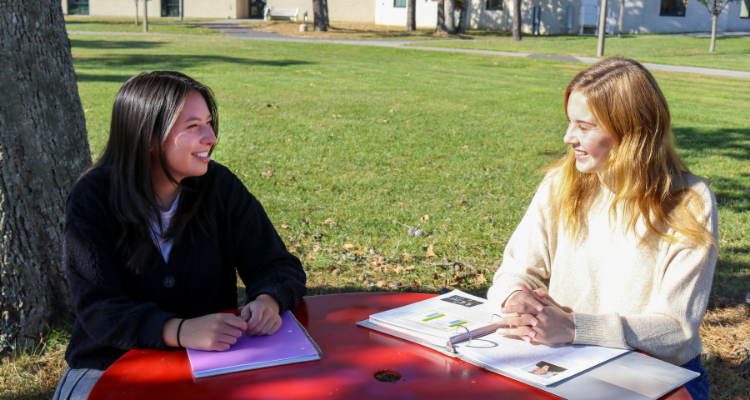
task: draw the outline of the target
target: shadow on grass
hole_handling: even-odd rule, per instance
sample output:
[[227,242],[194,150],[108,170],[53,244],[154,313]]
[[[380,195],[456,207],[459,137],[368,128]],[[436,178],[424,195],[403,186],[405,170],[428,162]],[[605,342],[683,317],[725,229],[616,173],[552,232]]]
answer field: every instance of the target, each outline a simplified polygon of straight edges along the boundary
[[[727,128],[711,130],[688,128],[675,128],[674,132],[678,145],[678,149],[694,152],[708,151],[713,154],[743,162],[750,159],[750,128]],[[750,211],[750,195],[747,183],[750,176],[746,173],[737,178],[708,175],[708,182],[715,194],[719,208],[729,208],[738,212]]]
[[747,258],[750,251],[750,247],[745,246],[729,247],[721,247],[720,259],[717,261],[716,272],[714,278],[710,304],[719,298],[728,298],[738,302],[743,302],[746,294],[750,289],[750,272],[748,272],[748,263]]
[[193,55],[164,55],[151,54],[147,55],[130,55],[103,57],[83,58],[76,59],[75,64],[76,68],[84,69],[119,68],[136,68],[153,70],[162,69],[183,69],[209,65],[213,66],[220,63],[250,66],[284,67],[298,65],[314,64],[312,62],[297,60],[263,60],[223,56]]
[[167,44],[166,42],[152,41],[117,40],[87,40],[71,39],[70,41],[72,49],[80,48],[91,49],[153,49]]

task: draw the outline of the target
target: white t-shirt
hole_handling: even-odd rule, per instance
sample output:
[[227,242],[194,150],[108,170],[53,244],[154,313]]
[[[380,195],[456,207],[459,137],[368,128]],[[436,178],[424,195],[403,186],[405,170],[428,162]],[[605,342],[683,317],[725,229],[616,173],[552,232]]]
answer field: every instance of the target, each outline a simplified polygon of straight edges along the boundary
[[180,198],[180,194],[179,192],[170,209],[166,212],[160,211],[162,223],[160,227],[156,218],[152,219],[152,237],[156,245],[160,250],[165,261],[168,262],[170,252],[173,245],[173,239],[165,240],[161,237],[169,226],[172,217],[176,212]]

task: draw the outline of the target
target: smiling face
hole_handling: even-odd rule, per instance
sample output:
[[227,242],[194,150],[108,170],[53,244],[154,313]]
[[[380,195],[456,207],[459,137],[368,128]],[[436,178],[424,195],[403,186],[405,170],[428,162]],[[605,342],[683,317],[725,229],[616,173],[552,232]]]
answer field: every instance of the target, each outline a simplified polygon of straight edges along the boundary
[[[192,91],[187,96],[184,105],[166,139],[164,147],[167,168],[177,182],[185,178],[204,175],[207,171],[207,167],[210,160],[209,151],[216,142],[214,131],[210,124],[212,117],[205,100],[198,91]],[[154,168],[161,169],[157,154]]]
[[580,173],[596,173],[601,172],[607,162],[611,149],[615,142],[612,136],[608,133],[597,123],[596,119],[587,104],[587,98],[580,92],[576,91],[571,93],[568,100],[567,111],[569,125],[563,142],[569,144],[575,151],[576,167]]

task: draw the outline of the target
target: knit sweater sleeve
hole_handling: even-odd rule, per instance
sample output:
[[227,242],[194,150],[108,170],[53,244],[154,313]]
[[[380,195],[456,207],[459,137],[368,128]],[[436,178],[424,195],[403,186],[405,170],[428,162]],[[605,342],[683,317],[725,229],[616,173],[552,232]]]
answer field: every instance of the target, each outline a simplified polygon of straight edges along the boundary
[[[661,254],[661,265],[653,266],[660,269],[662,279],[654,287],[655,292],[644,312],[636,315],[626,315],[612,314],[590,315],[574,313],[575,323],[575,344],[586,344],[625,348],[631,347],[680,366],[689,360],[683,359],[685,354],[700,354],[700,340],[696,340],[708,301],[718,252],[715,246],[705,243],[698,246],[682,241],[676,244],[664,245]],[[699,182],[691,186],[692,190],[698,194],[701,204],[697,217],[704,222],[704,226],[718,239],[718,228],[717,205],[713,194],[706,184]]]
[[306,275],[298,258],[288,252],[285,245],[277,233],[259,201],[251,194],[240,180],[226,168],[219,174],[221,185],[229,189],[229,211],[232,223],[231,233],[234,251],[234,262],[240,276],[246,287],[247,303],[264,294],[270,295],[279,303],[281,313],[297,307],[300,298],[306,294]]
[[551,273],[552,257],[556,244],[555,239],[550,233],[550,221],[548,215],[549,200],[552,193],[551,177],[548,173],[536,193],[523,218],[506,245],[501,266],[496,272],[493,279],[493,283],[488,292],[488,300],[503,304],[512,293],[521,289],[523,283],[531,289],[547,288]]
[[106,192],[96,185],[90,177],[84,177],[76,186],[69,197],[66,206],[66,217],[63,247],[65,272],[69,281],[72,300],[78,321],[92,340],[102,345],[127,350],[138,348],[166,349],[162,336],[162,326],[165,321],[177,315],[164,311],[154,302],[137,303],[125,293],[120,277],[120,264],[116,260],[112,230],[108,226],[111,216],[107,205]]

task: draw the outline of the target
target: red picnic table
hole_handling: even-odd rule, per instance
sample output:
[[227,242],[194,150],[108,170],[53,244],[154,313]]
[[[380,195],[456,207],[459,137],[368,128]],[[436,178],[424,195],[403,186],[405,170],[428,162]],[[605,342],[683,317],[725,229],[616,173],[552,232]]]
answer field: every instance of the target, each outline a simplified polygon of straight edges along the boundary
[[[367,319],[369,315],[430,298],[432,294],[396,293],[353,293],[305,297],[293,313],[320,347],[325,357],[321,360],[195,379],[184,348],[165,351],[147,349],[129,351],[105,371],[90,393],[89,400],[120,399],[224,399],[228,400],[253,399],[373,399],[382,400],[426,398],[432,400],[480,399],[493,398],[528,400],[553,399],[557,397],[512,379],[496,374],[413,343],[359,326],[354,323]],[[685,388],[681,387],[664,396],[661,400],[693,400]],[[375,379],[375,375],[384,371],[400,375],[401,379],[395,382],[382,382]]]

